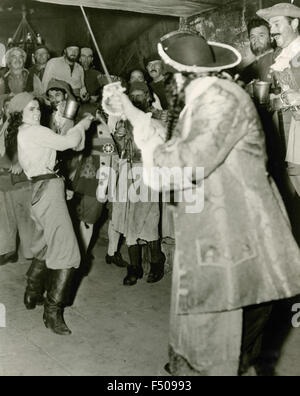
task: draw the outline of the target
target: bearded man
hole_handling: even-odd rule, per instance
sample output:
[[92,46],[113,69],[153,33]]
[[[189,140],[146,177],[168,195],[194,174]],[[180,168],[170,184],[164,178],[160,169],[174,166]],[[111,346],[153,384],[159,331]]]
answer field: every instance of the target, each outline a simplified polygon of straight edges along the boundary
[[61,57],[51,59],[47,64],[43,78],[43,88],[45,93],[51,80],[51,79],[55,79],[64,81],[70,85],[73,91],[73,93],[76,97],[84,99],[86,97],[87,93],[84,80],[84,71],[81,65],[77,62],[79,58],[80,50],[78,45],[74,42],[70,42],[65,45],[64,55]]
[[248,66],[244,69],[241,75],[241,79],[247,84],[255,80],[266,81],[270,81],[269,73],[270,67],[274,62],[274,50],[272,44],[270,32],[270,28],[267,22],[260,18],[253,18],[248,24],[248,34],[250,42],[250,47],[252,52],[255,56],[255,60]]

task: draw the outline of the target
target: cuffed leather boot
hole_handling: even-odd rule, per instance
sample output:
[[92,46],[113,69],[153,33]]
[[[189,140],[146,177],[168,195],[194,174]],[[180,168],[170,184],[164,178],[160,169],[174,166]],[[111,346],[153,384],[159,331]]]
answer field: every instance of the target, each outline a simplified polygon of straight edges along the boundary
[[74,272],[74,269],[70,269],[66,270],[51,270],[49,289],[47,293],[47,296],[44,307],[44,315],[43,319],[46,327],[56,334],[61,335],[71,335],[72,333],[66,324],[64,320],[64,310]]
[[166,258],[161,249],[161,244],[160,240],[156,240],[158,241],[148,242],[148,244],[150,248],[151,258],[150,267],[150,271],[149,275],[147,279],[147,283],[156,283],[160,281],[164,276],[164,267],[166,259]]
[[123,284],[126,286],[132,286],[136,284],[138,279],[142,279],[144,274],[143,272],[142,263],[142,249],[140,245],[134,245],[128,247],[129,256],[130,260],[130,264],[127,267],[127,275],[124,280]]
[[26,275],[27,279],[27,286],[24,297],[24,303],[27,310],[34,310],[37,305],[43,305],[44,301],[44,293],[46,289],[46,279],[48,271],[45,261],[41,261],[35,258],[32,263]]

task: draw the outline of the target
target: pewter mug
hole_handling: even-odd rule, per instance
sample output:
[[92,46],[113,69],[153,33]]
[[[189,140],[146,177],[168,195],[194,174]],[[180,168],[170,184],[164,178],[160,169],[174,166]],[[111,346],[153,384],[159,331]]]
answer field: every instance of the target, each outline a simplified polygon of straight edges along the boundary
[[76,100],[72,98],[68,98],[66,104],[64,112],[64,117],[68,119],[73,120],[75,119],[78,109],[80,105]]
[[268,104],[270,100],[270,95],[271,83],[269,82],[262,81],[258,81],[254,83],[254,97],[256,101],[260,104]]

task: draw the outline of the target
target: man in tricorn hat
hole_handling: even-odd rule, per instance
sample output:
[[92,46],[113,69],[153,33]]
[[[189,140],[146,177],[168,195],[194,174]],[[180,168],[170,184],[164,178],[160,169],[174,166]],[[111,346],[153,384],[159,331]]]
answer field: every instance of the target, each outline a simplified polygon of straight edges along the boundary
[[[231,376],[246,372],[249,366],[254,364],[262,330],[269,316],[271,307],[266,303],[299,294],[300,284],[300,252],[291,232],[283,205],[274,183],[266,171],[266,156],[264,138],[260,120],[253,104],[248,95],[222,71],[237,66],[241,60],[240,54],[233,48],[224,44],[207,42],[200,36],[191,32],[176,31],[162,38],[159,44],[159,52],[166,65],[173,70],[177,93],[176,107],[166,139],[166,131],[159,122],[135,108],[124,93],[111,99],[111,104],[115,110],[123,111],[133,126],[135,141],[141,150],[145,171],[145,182],[158,189],[157,171],[164,182],[160,189],[191,191],[200,196],[204,182],[204,208],[190,214],[190,203],[179,201],[175,210],[176,250],[173,277],[169,358],[169,369],[172,375]],[[183,176],[183,183],[173,183],[165,176],[179,167],[183,170],[193,169],[193,176]],[[259,326],[248,327],[249,317],[251,325],[259,320]],[[177,123],[173,118],[180,114]]]
[[300,9],[293,4],[283,3],[279,3],[272,7],[266,9],[258,10],[257,15],[269,22],[271,29],[271,34],[276,41],[277,45],[281,50],[274,63],[271,67],[271,73],[276,86],[281,87],[281,94],[277,97],[275,110],[281,110],[278,117],[282,117],[284,129],[285,143],[287,148],[286,159],[289,177],[297,194],[300,195],[300,140],[299,136],[300,128],[299,114],[300,102],[300,44],[299,27]]

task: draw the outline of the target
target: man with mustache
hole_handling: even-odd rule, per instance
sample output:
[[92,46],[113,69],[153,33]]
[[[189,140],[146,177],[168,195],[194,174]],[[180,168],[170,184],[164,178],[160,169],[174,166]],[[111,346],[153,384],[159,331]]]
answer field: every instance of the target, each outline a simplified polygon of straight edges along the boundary
[[258,16],[264,19],[270,24],[271,33],[282,52],[276,58],[274,63],[271,67],[271,72],[275,85],[281,89],[281,94],[274,98],[276,101],[276,110],[279,110],[279,116],[282,120],[281,124],[283,125],[285,141],[283,142],[287,147],[285,159],[287,163],[289,178],[294,188],[294,193],[300,194],[300,141],[299,137],[300,127],[299,115],[300,99],[300,64],[299,60],[300,50],[299,22],[300,14],[300,8],[290,4],[284,3],[280,3],[270,8],[264,9],[257,11]]
[[[272,98],[273,108],[278,119],[280,134],[279,148],[282,153],[283,171],[281,177],[281,190],[288,210],[294,234],[299,245],[299,233],[298,228],[300,184],[300,145],[299,137],[300,127],[299,114],[300,96],[300,72],[299,63],[300,45],[299,28],[300,8],[288,3],[280,3],[272,7],[257,11],[258,16],[266,20],[270,26],[271,35],[275,40],[280,52],[270,69],[270,76],[273,80],[273,85],[281,92]],[[288,300],[274,304],[273,312],[264,336],[262,369],[268,375],[274,375],[276,363],[280,355],[281,344],[289,328],[292,301]]]
[[161,60],[160,60],[158,55],[153,55],[145,61],[145,65],[148,73],[152,80],[153,81],[149,84],[153,92],[159,97],[163,110],[167,110],[168,108],[168,104],[165,92],[165,87],[164,83],[165,81],[165,77],[163,71],[163,65]]
[[42,83],[45,93],[47,89],[50,81],[53,79],[64,81],[70,85],[73,91],[73,94],[77,97],[83,99],[87,96],[87,90],[85,86],[84,75],[84,71],[81,65],[77,62],[79,58],[80,52],[79,46],[74,42],[67,43],[64,51],[64,55],[61,57],[51,59],[47,64],[44,74]]

